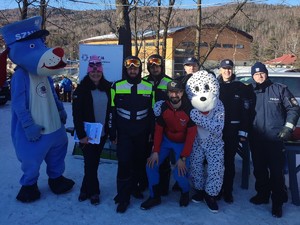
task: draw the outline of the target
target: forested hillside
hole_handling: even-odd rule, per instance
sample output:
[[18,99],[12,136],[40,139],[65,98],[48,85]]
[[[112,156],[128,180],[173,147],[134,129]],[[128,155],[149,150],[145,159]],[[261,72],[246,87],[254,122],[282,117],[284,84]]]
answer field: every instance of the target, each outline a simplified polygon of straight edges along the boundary
[[[230,26],[243,30],[253,36],[253,59],[265,60],[280,56],[285,53],[293,53],[299,56],[300,50],[300,6],[291,7],[280,5],[252,4],[247,4],[236,16],[230,24]],[[89,37],[116,32],[116,18],[115,11],[111,10],[101,10],[75,11],[71,10],[52,8],[47,9],[47,19],[46,26],[52,35],[48,38],[49,45],[57,45],[64,46],[70,56],[75,57],[78,49],[78,41]],[[202,24],[222,24],[232,15],[237,5],[228,5],[226,6],[202,8]],[[137,8],[137,30],[141,32],[147,30],[156,28],[156,8]],[[177,9],[173,11],[170,27],[196,25],[196,10],[183,10]],[[19,20],[19,11],[16,9],[12,10],[6,10],[0,11],[0,27],[12,21]],[[37,9],[30,9],[28,17],[39,14]],[[163,21],[166,9],[162,9],[161,16]],[[131,24],[133,25],[133,14],[132,12]],[[134,30],[132,25],[132,32]]]

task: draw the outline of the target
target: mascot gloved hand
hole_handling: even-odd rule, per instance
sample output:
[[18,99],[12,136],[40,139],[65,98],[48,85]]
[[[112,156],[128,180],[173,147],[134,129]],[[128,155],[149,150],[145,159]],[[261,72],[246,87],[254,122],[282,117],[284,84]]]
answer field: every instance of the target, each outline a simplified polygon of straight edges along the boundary
[[66,114],[62,102],[58,100],[51,76],[56,75],[61,73],[66,64],[63,48],[48,48],[45,44],[45,37],[49,32],[41,29],[42,17],[33,17],[28,19],[6,25],[0,29],[0,32],[6,44],[7,48],[0,57],[3,61],[0,65],[0,80],[2,81],[6,76],[4,68],[6,69],[6,55],[10,58],[12,62],[17,65],[11,81],[11,93],[12,125],[11,127],[12,139],[23,173],[20,182],[22,186],[17,196],[17,200],[24,202],[31,202],[40,198],[40,192],[37,185],[40,166],[44,160],[47,166],[48,184],[51,190],[56,194],[61,194],[70,190],[74,184],[72,180],[64,177],[65,164],[64,160],[67,152],[68,140],[64,125],[66,121]]
[[29,126],[24,128],[25,134],[28,140],[32,142],[39,140],[42,135],[41,132],[45,129],[41,126],[36,124],[32,124]]

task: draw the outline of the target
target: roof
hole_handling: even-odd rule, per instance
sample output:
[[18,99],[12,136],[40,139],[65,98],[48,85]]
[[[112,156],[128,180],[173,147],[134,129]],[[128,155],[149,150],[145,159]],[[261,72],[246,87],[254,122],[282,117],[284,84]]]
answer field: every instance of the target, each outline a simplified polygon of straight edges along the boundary
[[297,56],[293,54],[285,54],[280,57],[264,62],[267,64],[276,65],[290,65],[294,64],[297,59]]
[[[85,39],[79,41],[79,43],[83,43],[92,41],[109,40],[117,40],[118,38],[116,34],[112,33],[110,34],[109,34],[98,36],[93,37]],[[188,26],[184,27],[176,27],[170,28],[167,30],[167,34],[170,35],[183,30],[191,28],[196,28],[196,26]],[[156,31],[151,30],[140,33],[138,35],[139,38],[148,38],[153,37],[156,35]],[[236,32],[246,37],[252,41],[253,39],[253,37],[247,33],[238,29],[228,26],[227,27],[228,29],[232,31]],[[219,28],[220,26],[221,25],[211,24],[201,26],[204,28]],[[161,29],[159,34],[163,34],[163,29]]]

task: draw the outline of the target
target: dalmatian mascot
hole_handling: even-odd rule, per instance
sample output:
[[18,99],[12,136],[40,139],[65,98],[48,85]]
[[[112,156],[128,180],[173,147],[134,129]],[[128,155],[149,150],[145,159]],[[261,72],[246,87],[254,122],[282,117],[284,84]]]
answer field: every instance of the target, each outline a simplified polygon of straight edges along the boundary
[[[222,132],[224,125],[224,107],[222,103],[219,99],[219,84],[215,76],[205,71],[198,71],[191,76],[187,81],[186,90],[187,95],[191,102],[194,108],[191,112],[191,119],[195,122],[198,127],[198,131],[190,158],[191,163],[190,172],[191,179],[195,189],[196,189],[196,194],[192,197],[192,201],[197,203],[203,200],[206,202],[210,210],[214,212],[218,211],[216,197],[219,193],[222,187],[224,170],[224,144],[222,138]],[[208,162],[206,166],[205,160]]]
[[[62,104],[58,99],[54,89],[52,78],[50,76],[60,73],[66,65],[63,48],[48,48],[45,44],[45,37],[49,32],[41,29],[42,17],[33,17],[28,19],[3,26],[0,31],[8,48],[2,53],[1,57],[3,60],[5,54],[17,65],[11,81],[11,93],[12,97],[11,102],[12,113],[11,134],[17,157],[21,164],[23,174],[20,180],[21,188],[16,198],[22,202],[32,202],[40,198],[40,192],[37,184],[41,164],[44,160],[47,166],[48,184],[52,192],[56,194],[61,194],[67,192],[73,187],[74,183],[71,179],[66,178],[62,175],[65,169],[65,165],[64,160],[67,152],[68,140],[64,125],[66,123],[67,115]],[[0,73],[2,78],[6,74]],[[2,62],[1,67],[6,66]]]

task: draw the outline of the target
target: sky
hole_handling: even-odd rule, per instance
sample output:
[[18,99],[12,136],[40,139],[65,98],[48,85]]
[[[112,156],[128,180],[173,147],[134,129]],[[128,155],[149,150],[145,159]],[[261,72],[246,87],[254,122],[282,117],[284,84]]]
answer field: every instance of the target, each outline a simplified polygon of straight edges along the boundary
[[[76,10],[95,9],[102,9],[114,7],[115,0],[74,0],[78,2],[75,3],[71,0],[50,0],[49,3],[50,6],[58,7],[62,7]],[[285,4],[291,6],[300,5],[300,0],[249,0],[249,2],[261,3],[270,4]],[[238,2],[235,0],[202,0],[203,7],[216,6]],[[196,4],[197,0],[176,0],[175,8],[196,8]],[[0,5],[0,10],[4,9],[17,8],[18,6],[15,0],[0,0],[1,4]],[[166,5],[168,1],[162,0],[162,5]],[[87,4],[87,2],[91,4]]]
[[[91,205],[89,201],[79,202],[77,199],[79,194],[83,173],[83,160],[72,155],[72,151],[74,144],[74,140],[72,136],[68,135],[69,142],[68,151],[65,160],[66,165],[65,176],[74,180],[75,184],[73,188],[70,192],[63,195],[55,195],[48,188],[45,162],[41,166],[38,186],[41,192],[41,199],[32,203],[25,204],[17,201],[15,198],[20,188],[19,180],[22,174],[10,137],[11,105],[10,100],[8,103],[0,107],[0,179],[1,183],[0,188],[0,224],[5,225],[78,225],[170,225],[249,225],[300,225],[300,206],[296,206],[291,203],[291,197],[289,191],[289,201],[283,207],[283,217],[279,219],[271,216],[271,204],[255,206],[248,201],[255,194],[254,185],[253,169],[251,166],[251,173],[249,181],[249,190],[240,188],[241,180],[241,158],[236,155],[236,174],[233,194],[235,200],[233,204],[227,204],[222,200],[218,201],[219,207],[219,213],[211,213],[204,202],[196,204],[192,202],[186,207],[179,207],[179,193],[170,191],[169,195],[162,198],[162,204],[149,210],[140,210],[140,204],[144,201],[131,198],[131,202],[127,211],[123,214],[117,214],[115,205],[113,199],[116,194],[116,183],[117,163],[113,160],[106,160],[102,159],[98,168],[101,193],[100,198],[100,204],[96,206]],[[73,126],[72,119],[71,103],[63,103],[68,115],[66,127]],[[144,191],[145,199],[148,198],[148,191]],[[171,178],[171,185],[175,184],[173,178]],[[286,174],[286,183],[288,186],[288,177]],[[300,157],[298,157],[296,162],[300,163]],[[300,175],[298,172],[298,183],[300,180]]]

